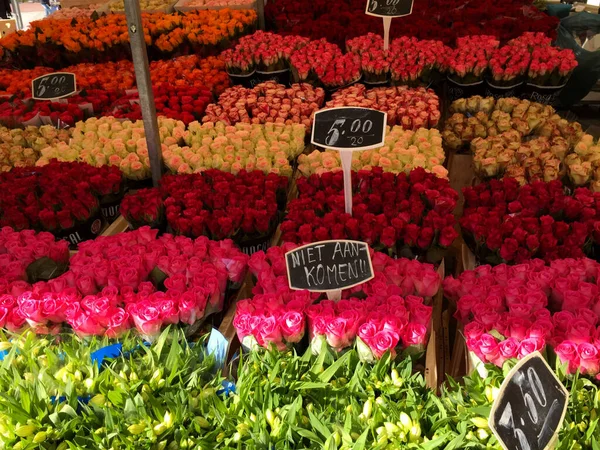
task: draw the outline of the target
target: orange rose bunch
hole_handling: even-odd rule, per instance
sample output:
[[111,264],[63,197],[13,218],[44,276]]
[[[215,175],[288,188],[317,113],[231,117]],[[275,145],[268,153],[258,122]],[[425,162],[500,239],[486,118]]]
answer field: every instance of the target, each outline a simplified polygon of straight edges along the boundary
[[[94,20],[90,18],[77,18],[72,20],[50,19],[33,22],[29,29],[10,34],[0,40],[0,51],[3,55],[3,61],[17,67],[30,68],[40,64],[56,68],[68,66],[77,63],[111,61],[130,58],[130,48],[126,17],[122,14],[110,14]],[[256,21],[257,17],[255,10],[237,10],[223,9],[218,11],[210,10],[191,11],[184,14],[179,13],[169,14],[159,13],[143,14],[143,23],[148,53],[151,59],[159,59],[173,56],[178,53],[191,53],[205,56],[218,54],[223,44],[249,31]]]

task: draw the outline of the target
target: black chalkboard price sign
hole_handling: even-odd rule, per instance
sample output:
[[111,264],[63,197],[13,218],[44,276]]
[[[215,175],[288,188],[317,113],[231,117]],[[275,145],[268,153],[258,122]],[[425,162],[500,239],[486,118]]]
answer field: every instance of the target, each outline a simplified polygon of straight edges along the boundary
[[32,80],[32,98],[40,100],[50,100],[63,98],[71,95],[76,92],[76,77],[74,73],[62,72],[57,72],[41,76]]
[[353,107],[342,107],[321,110],[315,113],[311,139],[312,143],[329,149],[344,150],[364,150],[383,146],[387,119],[387,113],[372,109]]
[[502,385],[498,397],[495,401],[490,414],[489,425],[505,450],[545,450],[551,447],[564,419],[568,403],[569,393],[555,375],[539,352],[534,352],[521,360],[509,373]]
[[367,0],[367,4],[365,14],[380,17],[400,17],[412,14],[413,2],[415,0]]
[[302,246],[286,253],[286,262],[289,285],[291,289],[300,290],[307,290],[315,292],[329,292],[349,288],[365,282],[373,278],[374,274],[368,245],[364,242],[345,240],[330,240],[317,242]]

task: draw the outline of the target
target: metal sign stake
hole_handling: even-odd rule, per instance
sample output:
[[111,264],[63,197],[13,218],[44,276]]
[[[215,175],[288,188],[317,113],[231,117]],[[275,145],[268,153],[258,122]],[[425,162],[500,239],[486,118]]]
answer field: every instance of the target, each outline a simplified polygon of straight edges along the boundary
[[149,65],[142,23],[141,12],[139,0],[125,0],[125,9],[129,36],[142,114],[152,175],[153,184],[156,188],[162,175],[162,153],[156,111],[150,77]]

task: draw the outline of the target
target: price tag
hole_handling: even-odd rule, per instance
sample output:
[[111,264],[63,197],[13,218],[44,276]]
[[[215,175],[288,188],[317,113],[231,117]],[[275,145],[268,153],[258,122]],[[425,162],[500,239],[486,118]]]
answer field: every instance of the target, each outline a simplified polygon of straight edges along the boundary
[[400,17],[412,14],[413,4],[413,0],[367,0],[366,10],[365,14],[380,17]]
[[352,195],[351,176],[352,150],[365,150],[383,146],[385,138],[387,119],[387,113],[367,108],[341,107],[321,110],[315,113],[314,121],[311,138],[313,144],[340,151],[340,155],[344,179],[345,212],[352,215]]
[[311,140],[313,144],[336,150],[365,150],[380,147],[384,144],[387,113],[372,109],[352,107],[339,107],[341,108],[324,109],[315,113]]
[[374,274],[368,245],[364,242],[347,240],[330,240],[313,243],[299,247],[285,254],[289,287],[295,290],[308,290],[312,292],[325,292],[338,291],[361,284],[373,278]]
[[556,376],[539,352],[534,352],[521,360],[509,373],[502,385],[498,397],[494,403],[490,415],[489,425],[500,443],[505,450],[545,450],[551,448],[562,425],[568,405],[569,393]]
[[39,100],[49,100],[58,99],[70,96],[76,92],[76,77],[74,73],[62,72],[57,72],[39,77],[32,80],[32,98]]

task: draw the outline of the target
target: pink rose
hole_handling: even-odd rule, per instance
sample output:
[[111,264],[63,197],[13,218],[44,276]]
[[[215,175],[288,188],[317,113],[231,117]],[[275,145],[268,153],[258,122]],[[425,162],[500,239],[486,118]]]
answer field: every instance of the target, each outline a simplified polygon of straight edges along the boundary
[[517,357],[519,347],[519,343],[516,339],[512,338],[508,338],[498,343],[498,349],[499,353],[504,360],[515,358]]
[[149,340],[155,338],[160,332],[163,323],[160,317],[160,310],[146,302],[142,302],[131,306],[130,310],[128,311],[131,315],[134,321],[135,326],[140,333]]
[[138,270],[132,267],[126,267],[119,272],[118,281],[119,279],[119,286],[130,286],[134,288],[138,286],[140,279],[139,275]]
[[353,340],[354,336],[350,336],[352,325],[345,319],[340,317],[336,317],[327,322],[326,333],[326,340],[331,347],[338,351],[350,346],[352,344],[351,340]]
[[10,294],[15,297],[19,296],[25,292],[31,290],[31,285],[25,281],[19,280],[18,281],[14,281],[10,283],[10,288],[9,286]]
[[568,362],[567,373],[574,373],[579,369],[580,359],[578,351],[578,346],[573,342],[565,340],[554,348],[555,352],[563,364]]
[[233,322],[233,326],[235,327],[238,338],[241,343],[245,337],[252,334],[254,329],[253,324],[251,320],[253,314],[246,312],[241,312],[237,310]]
[[83,296],[96,294],[98,291],[94,280],[91,276],[85,275],[77,277],[75,282],[76,286],[79,291]]
[[466,339],[475,340],[479,339],[486,330],[483,325],[478,322],[470,322],[464,326],[463,332]]
[[153,306],[157,307],[160,312],[160,317],[164,325],[165,324],[175,324],[179,323],[179,313],[176,302],[172,300],[168,299],[164,299],[164,300],[153,302]]
[[198,303],[197,295],[190,291],[188,291],[180,295],[178,300],[179,318],[181,322],[186,323],[191,325],[197,321],[199,317],[203,314],[204,310],[204,305],[200,310]]
[[570,325],[575,319],[575,315],[569,311],[559,311],[552,316],[552,319],[556,328],[560,330],[566,331]]
[[526,338],[527,332],[531,325],[531,322],[528,320],[520,318],[512,318],[508,324],[508,333],[509,337],[512,337],[520,341]]
[[50,321],[56,323],[63,323],[66,319],[65,315],[66,305],[64,300],[59,300],[52,297],[53,296],[46,295],[42,301],[42,313],[45,318]]
[[270,315],[263,318],[258,326],[257,326],[254,334],[259,345],[268,348],[270,344],[274,344],[279,351],[285,350],[286,347],[283,341],[281,330],[275,316]]
[[597,348],[593,344],[587,343],[582,343],[578,345],[577,349],[580,359],[580,366],[583,372],[587,373],[591,375],[596,375],[600,368],[600,355]]
[[391,331],[383,330],[376,333],[371,340],[367,343],[373,353],[377,358],[381,358],[385,353],[386,351],[390,351],[392,358],[396,355],[395,349],[398,344],[400,338],[397,334]]
[[426,306],[422,304],[411,306],[409,308],[411,321],[427,326],[429,326],[432,314],[433,308],[430,306]]
[[13,308],[9,313],[6,319],[5,327],[8,331],[15,332],[19,332],[23,327],[26,322],[24,318],[20,315],[17,308]]
[[18,300],[19,309],[19,313],[22,317],[26,319],[29,324],[33,327],[37,324],[42,324],[47,321],[44,317],[42,311],[42,301],[37,299],[32,298],[28,293],[24,293]]
[[539,338],[548,339],[553,333],[554,325],[550,319],[537,319],[532,325],[529,329],[527,333],[527,338]]
[[296,311],[288,311],[279,318],[279,324],[283,337],[287,343],[296,343],[300,341],[304,335],[305,326],[304,315]]
[[538,338],[528,338],[521,341],[518,352],[518,358],[522,358],[536,351],[542,350],[545,345],[544,339]]
[[94,335],[103,335],[105,331],[104,327],[103,327],[95,320],[91,314],[89,314],[82,310],[79,310],[70,320],[69,318],[69,323],[77,335],[82,337]]
[[114,308],[111,312],[108,322],[108,326],[105,333],[107,337],[112,338],[118,338],[130,328],[130,315],[126,311],[121,308]]
[[565,291],[562,305],[562,309],[569,311],[576,311],[582,308],[588,308],[591,304],[591,298],[586,297],[583,293],[573,290]]
[[479,339],[478,344],[479,352],[485,359],[482,361],[487,362],[493,362],[498,358],[499,352],[498,346],[498,342],[494,336],[484,333]]
[[368,344],[370,340],[374,337],[378,330],[376,325],[371,320],[362,324],[358,329],[358,335],[364,342]]
[[588,322],[582,319],[574,319],[570,324],[566,332],[566,339],[574,342],[578,344],[590,341],[590,338],[594,329]]
[[422,270],[418,275],[412,278],[415,288],[416,294],[422,297],[431,297],[436,294],[439,289],[441,285],[441,278],[439,274],[430,270]]
[[414,346],[418,346],[425,345],[427,338],[427,329],[424,325],[415,323],[409,323],[404,329],[402,337],[403,343],[405,347]]

